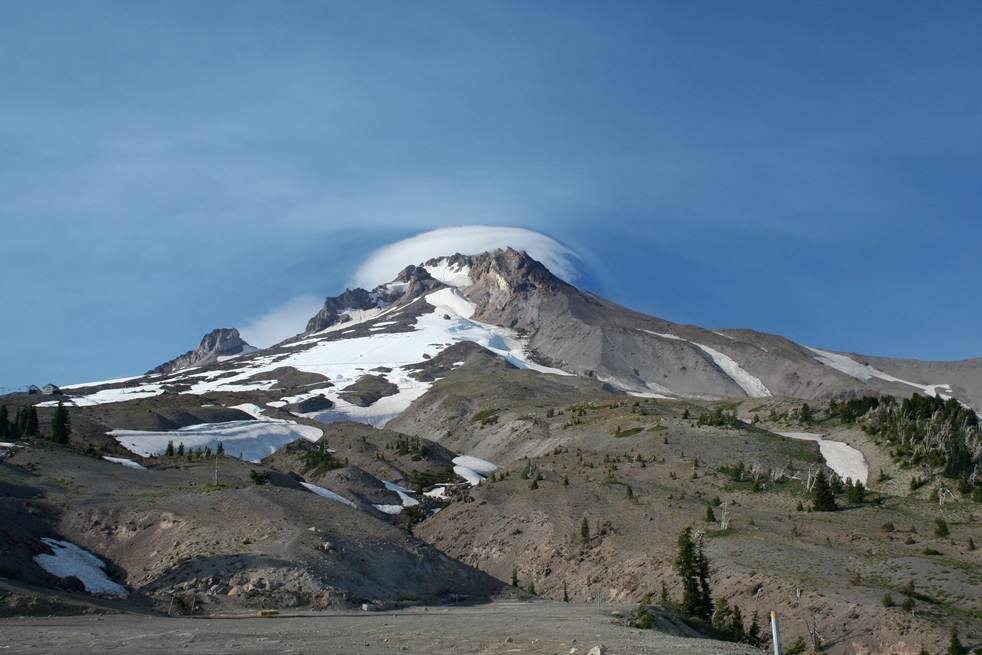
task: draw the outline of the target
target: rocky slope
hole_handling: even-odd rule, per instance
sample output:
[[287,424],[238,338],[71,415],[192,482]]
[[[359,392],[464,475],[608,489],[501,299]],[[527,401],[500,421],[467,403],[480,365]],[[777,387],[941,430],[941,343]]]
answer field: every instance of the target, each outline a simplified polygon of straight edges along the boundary
[[198,347],[162,364],[147,372],[147,375],[166,374],[196,366],[202,366],[220,361],[221,357],[230,357],[254,351],[257,349],[245,342],[236,328],[218,328],[210,332],[203,337]]

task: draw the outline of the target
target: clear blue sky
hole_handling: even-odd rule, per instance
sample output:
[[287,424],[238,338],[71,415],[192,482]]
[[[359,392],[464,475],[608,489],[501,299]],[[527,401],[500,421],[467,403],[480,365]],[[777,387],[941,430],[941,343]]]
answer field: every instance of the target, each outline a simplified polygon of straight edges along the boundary
[[297,295],[337,293],[369,250],[427,229],[459,224],[517,225],[544,232],[578,252],[587,265],[583,285],[626,305],[669,319],[715,327],[752,327],[831,349],[927,358],[982,356],[982,37],[982,3],[848,2],[438,2],[6,2],[0,3],[0,276],[3,298],[0,332],[0,385],[67,383],[137,373],[193,346],[209,328],[243,324]]

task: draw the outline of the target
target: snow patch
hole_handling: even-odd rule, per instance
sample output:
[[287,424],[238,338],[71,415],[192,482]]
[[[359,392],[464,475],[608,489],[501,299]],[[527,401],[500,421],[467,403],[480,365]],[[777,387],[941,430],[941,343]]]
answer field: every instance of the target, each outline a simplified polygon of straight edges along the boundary
[[457,465],[463,466],[485,477],[494,473],[500,468],[491,462],[472,456],[464,455],[460,455],[453,458],[452,462]]
[[341,503],[353,508],[356,508],[356,504],[344,497],[332,491],[314,484],[305,482],[300,482],[301,485],[316,495]]
[[400,505],[374,504],[373,507],[379,511],[391,515],[396,515],[400,514],[404,510],[404,506]]
[[166,449],[168,442],[172,442],[175,448],[182,444],[187,449],[202,449],[209,447],[213,452],[217,450],[218,444],[222,443],[226,454],[256,463],[291,441],[301,438],[314,442],[322,436],[322,431],[316,427],[296,424],[288,421],[264,419],[193,425],[178,430],[162,431],[148,431],[116,429],[108,433],[127,449],[143,457],[147,457],[163,453]]
[[769,397],[773,395],[761,380],[744,369],[734,360],[727,355],[711,347],[679,337],[675,335],[647,330],[641,331],[664,338],[686,342],[699,348],[709,355],[713,362],[745,392],[750,398]]
[[140,470],[147,470],[145,467],[130,459],[106,456],[103,456],[102,459],[109,462],[121,465],[125,467]]
[[862,452],[842,442],[825,439],[823,434],[803,432],[777,432],[778,435],[794,439],[818,442],[821,454],[828,467],[844,480],[849,479],[867,484],[869,471],[868,465]]
[[127,596],[128,592],[124,587],[112,581],[105,573],[105,563],[92,553],[70,542],[48,538],[41,539],[55,554],[39,554],[34,557],[34,561],[47,572],[59,578],[74,576],[81,581],[87,593],[115,596]]
[[929,396],[938,396],[946,400],[952,398],[953,393],[949,384],[921,384],[898,378],[875,368],[869,365],[858,362],[848,356],[811,347],[806,347],[816,355],[816,360],[822,364],[837,370],[849,376],[864,382],[868,381],[872,378],[877,378],[886,381],[904,384],[920,390]]
[[424,265],[425,270],[434,278],[452,287],[465,287],[473,285],[473,281],[470,275],[470,267],[465,264],[451,264],[447,258],[440,258],[436,264]]
[[410,507],[419,505],[419,501],[409,495],[415,493],[415,492],[392,482],[382,481],[387,490],[396,492],[402,502],[402,507]]

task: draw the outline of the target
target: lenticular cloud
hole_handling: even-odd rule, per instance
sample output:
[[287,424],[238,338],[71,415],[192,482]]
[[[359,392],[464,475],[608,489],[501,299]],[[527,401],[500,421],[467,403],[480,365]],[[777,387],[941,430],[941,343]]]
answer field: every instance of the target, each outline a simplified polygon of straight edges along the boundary
[[426,232],[380,248],[372,253],[356,270],[352,282],[356,286],[370,288],[391,280],[401,269],[410,264],[418,264],[428,259],[456,253],[475,254],[498,248],[510,247],[525,251],[532,257],[541,262],[554,274],[567,281],[571,281],[577,277],[576,263],[579,257],[570,249],[544,234],[523,228],[474,225],[442,228]]

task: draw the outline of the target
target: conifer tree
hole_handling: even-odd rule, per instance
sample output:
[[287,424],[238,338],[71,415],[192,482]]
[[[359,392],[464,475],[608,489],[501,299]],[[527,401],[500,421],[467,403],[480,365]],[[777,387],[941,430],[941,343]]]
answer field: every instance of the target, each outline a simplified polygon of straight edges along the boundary
[[815,511],[835,511],[837,508],[834,494],[824,471],[820,469],[816,477],[812,491],[813,507]]
[[0,405],[0,439],[7,438],[10,429],[8,411],[6,405]]
[[169,440],[166,447],[164,454],[167,457],[174,457],[175,453],[174,445],[172,440]]
[[961,643],[956,629],[952,628],[948,651],[947,650],[948,655],[968,655],[969,652],[967,648]]
[[517,571],[517,567],[513,567],[511,582],[511,586],[518,588],[519,586],[519,581]]
[[712,614],[712,606],[711,593],[709,585],[709,563],[704,553],[701,538],[693,539],[691,528],[687,528],[679,535],[677,557],[675,563],[676,570],[682,580],[683,586],[682,612],[688,616],[708,621]]
[[14,422],[15,430],[15,436],[18,438],[23,438],[27,436],[28,411],[23,407],[18,407]]
[[712,506],[708,505],[706,509],[706,514],[705,521],[708,523],[715,523],[716,519]]
[[808,424],[812,423],[813,419],[812,411],[809,405],[806,402],[801,408],[799,414],[799,418],[800,422],[804,424]]
[[567,584],[564,580],[563,587],[563,602],[567,603],[571,602],[568,594]]
[[590,539],[590,535],[588,519],[585,516],[582,520],[580,530],[580,538],[581,542],[585,544],[589,542]]
[[216,453],[219,456],[223,456],[225,451],[224,452],[224,447],[223,442],[219,441],[217,448]]
[[39,422],[35,406],[31,405],[28,409],[26,414],[27,416],[26,421],[25,436],[37,436],[39,433]]
[[69,442],[69,436],[71,432],[71,426],[69,414],[62,401],[59,401],[51,422],[51,428],[52,440],[57,443],[66,444]]

